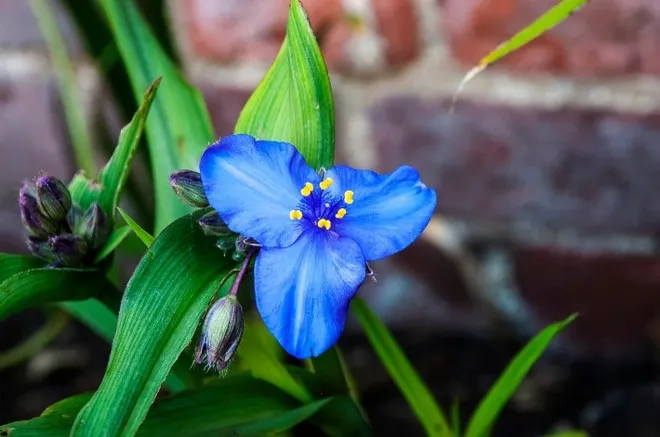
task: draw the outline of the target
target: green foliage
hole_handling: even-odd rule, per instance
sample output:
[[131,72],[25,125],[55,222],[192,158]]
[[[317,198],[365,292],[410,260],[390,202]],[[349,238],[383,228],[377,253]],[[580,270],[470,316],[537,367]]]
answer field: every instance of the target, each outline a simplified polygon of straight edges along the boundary
[[134,233],[147,248],[150,247],[154,240],[154,237],[146,231],[125,212],[120,208],[116,208],[121,216]]
[[118,325],[106,374],[98,390],[90,402],[79,414],[72,432],[72,436],[97,436],[104,430],[106,436],[117,435],[133,435],[141,424],[161,385],[178,357],[191,340],[212,296],[219,291],[217,287],[220,279],[231,269],[231,259],[223,257],[212,241],[204,236],[196,222],[202,211],[185,216],[165,229],[145,254],[127,286],[120,311]]
[[499,414],[518,387],[533,365],[547,348],[556,335],[569,325],[578,316],[574,314],[563,321],[551,324],[533,338],[514,358],[478,406],[467,426],[465,437],[482,437],[487,436]]
[[99,4],[106,16],[123,60],[126,65],[135,95],[139,96],[146,87],[158,77],[162,77],[162,85],[159,91],[159,98],[154,103],[146,128],[154,181],[156,204],[156,218],[155,229],[157,233],[174,220],[191,211],[191,209],[179,202],[169,186],[168,177],[172,172],[183,168],[196,170],[202,153],[205,147],[214,140],[214,136],[207,110],[199,92],[188,84],[181,76],[178,70],[164,52],[132,1],[118,0],[98,0]]
[[236,124],[235,132],[250,134],[258,138],[288,142],[295,145],[312,168],[326,167],[333,166],[335,142],[334,109],[332,103],[332,93],[326,67],[304,11],[298,0],[292,0],[291,4],[286,36],[279,53],[266,76],[247,102]]
[[369,341],[374,348],[381,361],[396,384],[399,388],[429,436],[450,436],[450,427],[444,414],[436,403],[432,395],[415,370],[405,356],[403,352],[382,321],[373,313],[362,299],[354,298],[351,308],[361,324]]

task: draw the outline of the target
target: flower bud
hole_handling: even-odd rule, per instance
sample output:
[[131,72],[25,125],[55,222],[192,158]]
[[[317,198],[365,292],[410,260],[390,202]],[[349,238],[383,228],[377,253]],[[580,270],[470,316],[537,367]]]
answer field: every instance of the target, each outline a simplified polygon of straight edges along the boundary
[[53,252],[48,240],[41,239],[32,237],[28,237],[27,244],[29,249],[32,254],[49,262],[53,262],[58,260],[57,256]]
[[233,235],[229,235],[229,236],[221,238],[217,240],[216,245],[226,256],[230,251],[234,251],[236,247],[236,241],[237,237]]
[[21,188],[19,192],[19,205],[23,226],[27,231],[29,236],[45,239],[50,235],[58,234],[59,228],[58,224],[41,213],[36,197],[32,193],[34,192],[31,186],[26,183]]
[[57,178],[50,176],[40,176],[36,182],[36,195],[39,207],[42,213],[46,216],[57,222],[63,221],[66,217],[68,212],[72,205],[71,195],[65,184]]
[[110,226],[103,211],[101,209],[98,203],[95,202],[91,205],[82,218],[78,227],[76,228],[79,234],[88,242],[90,249],[95,250],[104,245],[110,233]]
[[84,211],[74,204],[67,214],[67,223],[70,230],[74,233],[79,233],[83,221],[84,215],[85,217]]
[[169,180],[172,188],[177,195],[185,204],[199,208],[208,207],[209,203],[204,190],[200,173],[189,170],[181,170],[171,174]]
[[213,211],[206,214],[199,219],[198,223],[202,229],[205,235],[214,237],[225,236],[231,235],[232,233],[229,229],[216,211]]
[[208,312],[204,323],[202,337],[196,351],[195,361],[199,364],[206,362],[207,368],[213,368],[219,371],[226,368],[234,355],[241,340],[244,326],[242,308],[235,296],[229,295],[218,300]]
[[64,234],[52,237],[48,240],[51,250],[61,263],[66,266],[75,266],[79,265],[88,253],[89,245],[82,236],[71,234]]

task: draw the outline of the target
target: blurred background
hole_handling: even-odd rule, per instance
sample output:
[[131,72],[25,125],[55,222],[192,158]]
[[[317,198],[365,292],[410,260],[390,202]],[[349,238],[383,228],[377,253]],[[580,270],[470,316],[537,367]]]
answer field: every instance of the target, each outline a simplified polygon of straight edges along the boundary
[[[450,103],[464,74],[483,56],[555,4],[555,0],[302,0],[330,69],[334,88],[339,162],[389,173],[402,163],[415,166],[438,194],[437,214],[422,239],[405,252],[373,265],[377,280],[360,291],[393,331],[412,361],[445,407],[456,401],[467,414],[527,338],[547,324],[577,312],[581,314],[532,373],[501,419],[497,435],[536,436],[562,425],[580,426],[595,436],[659,436],[660,259],[657,239],[660,228],[660,53],[660,3],[656,0],[594,0],[558,27],[479,75],[464,88],[454,106]],[[69,181],[76,168],[56,77],[43,36],[27,0],[0,0],[0,252],[26,252],[16,200],[21,181],[43,171]],[[144,15],[191,82],[202,90],[219,137],[230,133],[240,110],[276,54],[285,32],[288,0],[138,0]],[[36,415],[56,400],[99,385],[110,347],[76,322],[59,324],[55,340],[11,366],[1,356],[27,339],[45,322],[43,312],[31,311],[0,322],[0,424]],[[94,2],[42,0],[52,6],[74,65],[75,79],[99,164],[104,162],[135,105],[120,56]],[[377,435],[417,430],[413,416],[353,322],[341,342],[357,381]],[[148,156],[144,152],[135,172],[128,206],[147,228],[152,221]]]

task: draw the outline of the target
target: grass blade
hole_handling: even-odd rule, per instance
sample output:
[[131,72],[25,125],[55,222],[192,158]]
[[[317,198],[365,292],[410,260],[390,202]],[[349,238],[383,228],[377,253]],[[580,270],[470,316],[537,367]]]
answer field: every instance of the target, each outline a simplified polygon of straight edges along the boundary
[[121,208],[117,208],[119,213],[127,224],[133,231],[136,235],[144,244],[148,249],[154,241],[154,237],[146,231],[125,212]]
[[146,128],[153,172],[156,201],[156,217],[155,230],[156,234],[174,220],[191,211],[177,199],[170,187],[168,177],[173,171],[186,168],[196,170],[202,153],[206,146],[215,139],[208,113],[200,93],[184,80],[175,66],[162,49],[132,1],[128,0],[99,0],[98,2],[105,14],[127,68],[135,95],[139,96],[144,89],[157,77],[163,77],[158,100],[154,102]]
[[110,235],[106,244],[96,257],[95,262],[96,263],[100,262],[113,252],[123,241],[131,232],[132,230],[130,226],[125,226],[120,228],[115,229]]
[[466,437],[484,437],[492,427],[499,414],[534,364],[550,344],[553,339],[576,318],[577,313],[562,321],[550,325],[538,334],[517,354],[480,403],[469,422],[466,432]]
[[351,307],[364,329],[366,335],[386,369],[404,396],[429,436],[450,436],[451,432],[446,418],[434,399],[431,393],[407,359],[399,346],[386,327],[370,309],[363,300],[358,297],[353,300]]
[[49,51],[59,86],[65,117],[71,137],[74,153],[78,167],[92,175],[96,169],[93,154],[92,141],[85,118],[83,101],[78,91],[75,69],[67,53],[66,45],[55,18],[55,14],[49,1],[29,0],[29,4],[35,17],[40,30],[44,37]]

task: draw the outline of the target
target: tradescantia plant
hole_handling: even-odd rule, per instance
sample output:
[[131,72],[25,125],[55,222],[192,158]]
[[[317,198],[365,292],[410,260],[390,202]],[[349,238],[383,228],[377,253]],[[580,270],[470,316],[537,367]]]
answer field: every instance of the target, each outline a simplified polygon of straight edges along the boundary
[[[98,0],[126,67],[136,96],[147,90],[133,119],[123,130],[111,159],[93,179],[79,172],[68,185],[45,174],[23,185],[19,195],[19,207],[31,256],[0,254],[0,318],[29,307],[56,303],[113,343],[104,379],[96,391],[61,400],[36,418],[0,426],[0,436],[267,435],[284,432],[307,420],[318,432],[335,436],[370,435],[371,431],[337,344],[350,307],[364,328],[365,334],[429,436],[459,436],[459,423],[450,423],[383,323],[355,293],[372,272],[369,263],[405,249],[423,232],[436,206],[436,192],[423,184],[417,171],[404,165],[389,175],[334,165],[334,107],[326,66],[299,0],[291,1],[286,37],[273,65],[240,114],[234,134],[214,139],[207,112],[197,90],[184,82],[131,1]],[[571,318],[544,328],[511,363],[467,424],[466,437],[487,436],[506,401],[553,338],[571,322]],[[118,206],[143,129],[146,133],[152,161],[156,203],[155,235],[151,235]],[[109,278],[116,250],[132,231],[147,248],[122,294]],[[303,360],[305,365],[289,365],[287,355]],[[585,2],[566,2],[569,8]],[[167,395],[156,399],[164,386]]]

